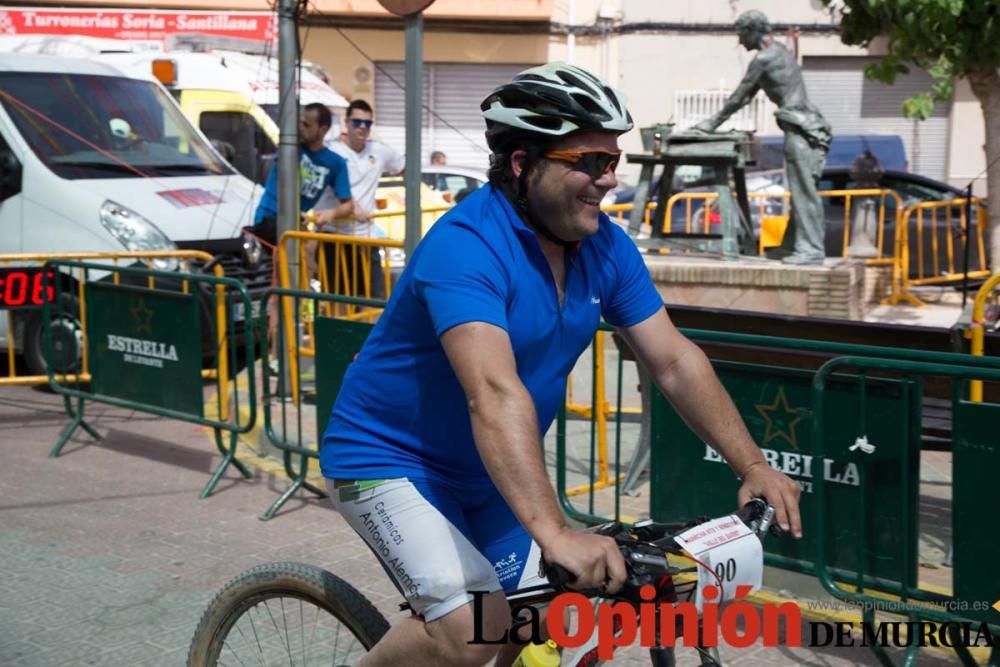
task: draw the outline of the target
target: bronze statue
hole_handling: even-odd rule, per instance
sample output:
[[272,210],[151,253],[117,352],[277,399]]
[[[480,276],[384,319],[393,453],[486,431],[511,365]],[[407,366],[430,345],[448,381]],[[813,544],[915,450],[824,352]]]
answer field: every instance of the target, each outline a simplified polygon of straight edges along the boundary
[[788,254],[782,261],[791,264],[822,264],[824,260],[824,216],[822,203],[815,184],[822,172],[831,140],[831,128],[818,110],[809,102],[798,63],[789,51],[771,38],[769,21],[761,11],[751,10],[740,15],[735,22],[741,44],[749,51],[758,50],[743,79],[719,112],[691,129],[711,133],[731,115],[752,100],[759,89],[778,107],[775,117],[785,136],[784,149],[786,176],[791,202],[791,216],[781,246]]

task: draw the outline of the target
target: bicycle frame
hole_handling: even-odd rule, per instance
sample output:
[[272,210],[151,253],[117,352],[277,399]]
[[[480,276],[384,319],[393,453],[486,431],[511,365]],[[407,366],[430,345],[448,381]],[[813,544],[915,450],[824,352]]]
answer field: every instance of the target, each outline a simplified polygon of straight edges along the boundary
[[[675,646],[660,646],[661,604],[678,604],[680,594],[690,601],[697,589],[697,584],[692,582],[689,588],[680,591],[681,586],[688,586],[688,582],[677,582],[675,576],[696,571],[697,567],[682,568],[669,565],[667,554],[684,556],[674,542],[674,534],[705,521],[705,517],[683,524],[659,524],[641,521],[628,530],[616,521],[591,528],[591,532],[613,536],[626,557],[630,570],[631,596],[624,589],[616,595],[602,596],[600,590],[576,591],[590,598],[596,612],[601,604],[607,602],[622,602],[635,606],[637,617],[641,617],[634,595],[635,589],[643,584],[654,583],[657,595],[652,599],[643,601],[655,604],[655,645],[649,648],[651,664],[655,667],[673,667],[675,663]],[[524,624],[519,617],[522,609],[547,606],[566,589],[569,573],[557,567],[551,568],[542,564],[552,585],[539,585],[510,592],[505,596],[512,609],[512,629]],[[562,667],[592,667],[601,664],[598,653],[600,634],[597,626],[582,645],[563,651]],[[757,499],[740,511],[744,521],[761,539],[770,529],[775,510]],[[702,665],[722,667],[717,648],[705,646],[702,620],[699,614],[697,622],[697,643],[693,648],[701,654]],[[682,617],[677,615],[674,639],[685,636]],[[660,562],[648,553],[651,549],[661,552]],[[612,629],[615,634],[622,631],[617,626]],[[646,572],[643,564],[651,567]]]
[[[557,597],[569,592],[566,584],[574,577],[557,565],[543,565],[547,583],[516,590],[505,595],[512,610],[512,631],[500,639],[483,641],[495,643],[536,641],[549,633],[541,632],[546,606],[562,616],[561,621],[569,620],[574,605],[578,611],[575,636],[566,635],[573,627],[560,628],[565,644],[561,662],[564,667],[595,667],[610,658],[608,650],[621,641],[631,643],[643,620],[640,645],[647,646],[653,667],[674,667],[676,638],[683,638],[683,644],[700,652],[702,666],[722,667],[716,650],[705,645],[706,632],[699,609],[676,613],[678,605],[689,605],[700,584],[679,577],[699,568],[669,562],[668,554],[681,557],[693,523],[669,525],[643,521],[626,528],[618,523],[595,527],[591,531],[613,537],[623,555],[628,575],[622,589],[612,594],[596,589],[575,592],[584,596],[559,606]],[[274,655],[282,664],[328,651],[336,664],[354,663],[362,653],[371,650],[389,629],[389,622],[364,595],[338,576],[312,565],[290,561],[265,563],[239,574],[222,588],[204,612],[194,634],[188,656],[188,667],[217,667],[222,655],[247,655],[251,664],[268,664],[263,657]],[[760,539],[766,532],[773,509],[756,499],[735,514]],[[615,612],[607,617],[606,603],[631,605],[635,612],[633,619]],[[691,555],[699,567],[712,569],[701,560],[703,550]],[[519,630],[530,626],[533,636],[526,639]],[[520,611],[531,609],[528,619],[520,617]],[[692,642],[691,623],[698,629]],[[286,614],[285,600],[293,601]],[[715,576],[722,593],[722,578]],[[612,647],[600,644],[610,639]]]
[[[548,586],[536,587],[512,591],[506,597],[511,606],[513,627],[517,627],[521,619],[515,614],[526,607],[546,607],[560,592]],[[595,667],[606,663],[597,656],[599,633],[595,629],[583,644],[572,649],[563,647],[562,667]],[[673,646],[656,646],[649,649],[651,664],[655,667],[673,667],[675,660]],[[701,664],[722,666],[719,660],[717,649],[700,644],[694,649],[711,660]],[[599,605],[616,599],[597,596],[590,598],[595,611]],[[659,599],[654,602],[676,602],[676,596],[673,600]],[[701,634],[701,618],[698,622],[699,637]],[[659,629],[659,612],[657,612],[656,623]]]
[[[508,593],[506,598],[512,609],[512,628],[524,624],[518,613],[528,607],[541,608],[547,607],[556,597],[564,592],[551,586],[543,585],[521,589]],[[596,628],[582,645],[572,648],[563,648],[562,667],[594,667],[606,663],[598,658],[599,633]],[[673,667],[675,663],[675,646],[657,646],[650,648],[651,664],[655,667]],[[674,603],[678,602],[677,589],[669,574],[659,586],[665,594],[649,601],[658,605],[662,603]],[[706,646],[700,642],[694,647],[703,657],[702,665],[722,665],[716,648]],[[603,597],[595,591],[577,591],[589,597],[596,612],[598,605],[611,602],[619,602],[632,603],[632,601],[612,596]],[[659,641],[659,607],[657,607],[656,624],[656,634]],[[702,637],[700,617],[698,623],[698,636]],[[683,636],[683,632],[678,627],[675,637]],[[694,587],[684,594],[693,595]],[[615,633],[620,632],[620,628],[616,628]]]

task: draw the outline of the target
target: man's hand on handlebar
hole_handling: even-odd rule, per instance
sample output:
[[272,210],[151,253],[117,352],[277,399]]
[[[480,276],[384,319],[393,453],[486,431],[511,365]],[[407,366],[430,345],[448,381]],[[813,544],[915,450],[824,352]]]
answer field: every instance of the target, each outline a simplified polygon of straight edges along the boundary
[[738,493],[738,502],[742,506],[755,497],[765,498],[769,504],[774,507],[777,523],[783,531],[790,532],[796,538],[802,538],[802,530],[799,503],[801,488],[798,483],[782,473],[772,468],[764,460],[753,464],[744,472],[743,483]]
[[627,574],[624,560],[614,539],[610,537],[581,532],[565,527],[542,546],[543,558],[546,563],[560,565],[576,577],[568,587],[576,589],[597,589],[603,592],[614,593],[621,589]]

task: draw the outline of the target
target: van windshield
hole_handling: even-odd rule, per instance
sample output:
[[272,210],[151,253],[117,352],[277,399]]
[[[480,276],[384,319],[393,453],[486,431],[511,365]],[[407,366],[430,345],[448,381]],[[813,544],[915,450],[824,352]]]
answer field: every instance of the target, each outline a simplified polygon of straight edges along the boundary
[[110,76],[42,72],[0,72],[0,102],[36,155],[57,175],[69,179],[122,178],[234,174],[233,170],[218,158],[202,136],[197,133],[163,91],[154,82]]

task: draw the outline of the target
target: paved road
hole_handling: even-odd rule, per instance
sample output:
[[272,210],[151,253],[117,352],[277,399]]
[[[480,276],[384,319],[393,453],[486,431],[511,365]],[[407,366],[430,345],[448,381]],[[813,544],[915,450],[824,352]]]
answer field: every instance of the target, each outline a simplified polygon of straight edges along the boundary
[[[206,432],[191,425],[97,405],[88,407],[89,418],[105,439],[96,444],[83,435],[70,442],[58,460],[46,456],[67,420],[58,397],[36,389],[0,387],[0,433],[4,458],[0,473],[0,665],[11,667],[75,665],[128,666],[183,666],[190,637],[208,600],[223,583],[251,565],[274,560],[301,560],[331,569],[366,593],[391,620],[399,597],[358,539],[324,502],[307,497],[292,499],[274,521],[262,522],[257,518],[284,487],[284,480],[264,474],[248,482],[229,472],[212,497],[200,501],[197,496],[219,458]],[[876,665],[867,649],[810,650],[754,647],[741,651],[724,651],[732,666],[809,665]],[[647,664],[639,648],[621,652],[615,665]],[[921,665],[953,665],[953,660],[926,655]],[[695,664],[693,655],[685,655],[680,665]]]

